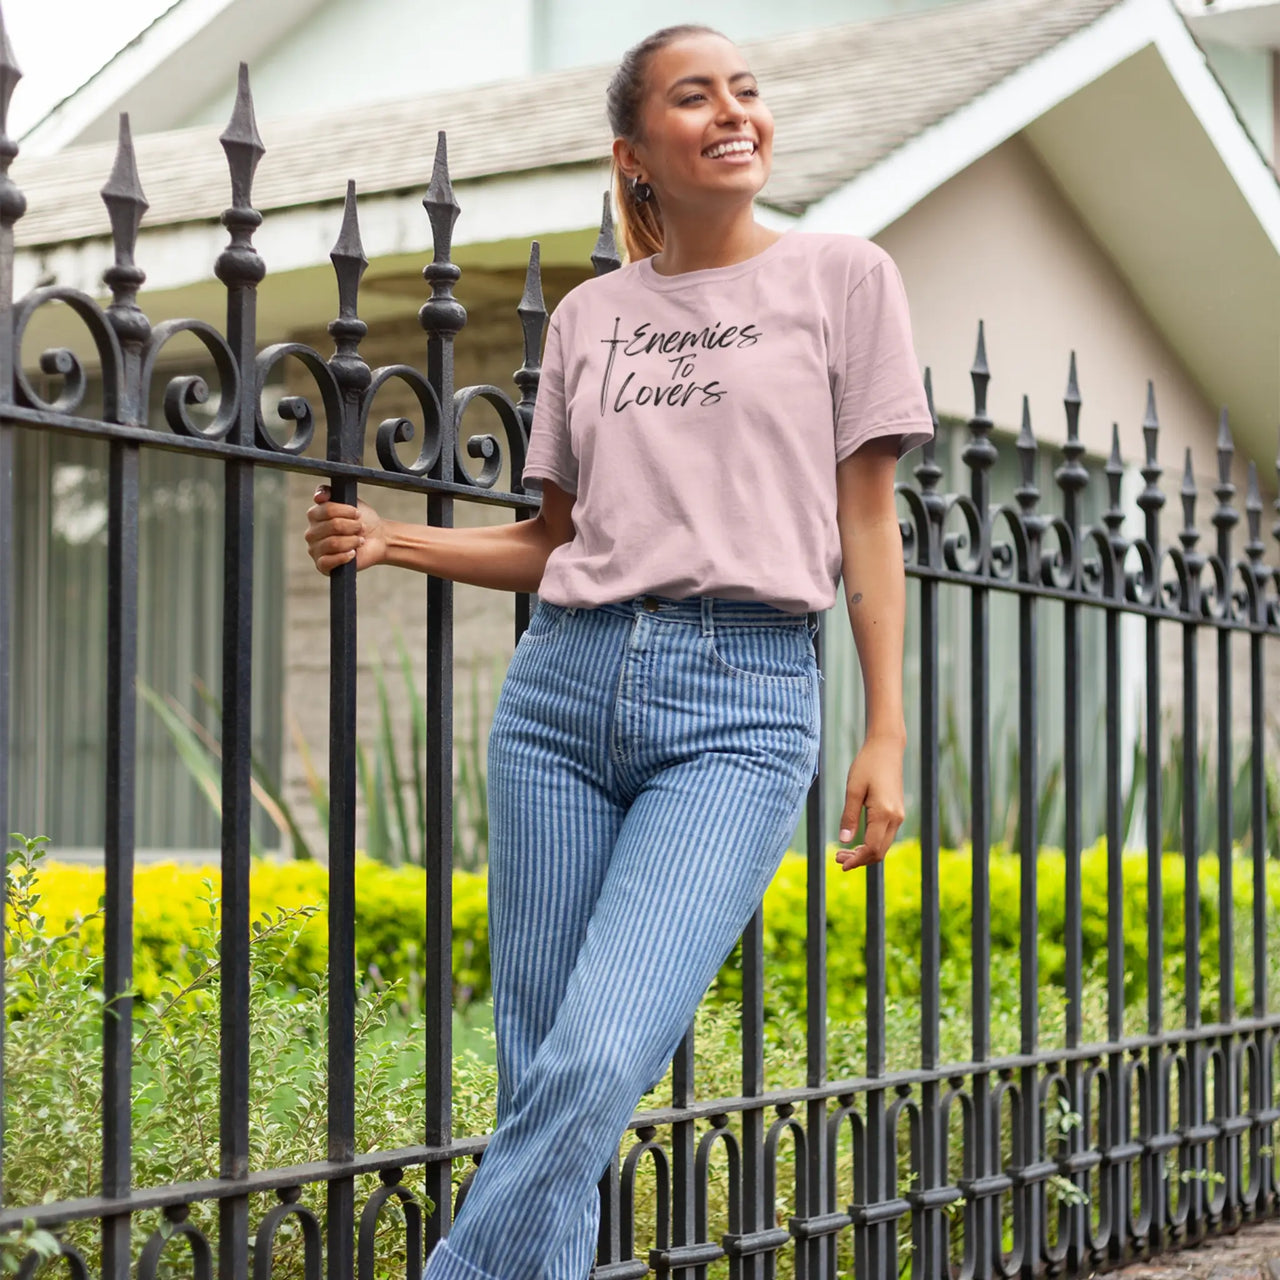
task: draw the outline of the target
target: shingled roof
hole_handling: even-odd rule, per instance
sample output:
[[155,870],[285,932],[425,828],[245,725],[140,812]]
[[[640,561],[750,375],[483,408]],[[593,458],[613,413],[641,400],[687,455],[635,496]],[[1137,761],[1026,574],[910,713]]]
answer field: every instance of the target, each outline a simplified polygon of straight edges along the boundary
[[[851,180],[906,142],[1113,8],[1120,0],[972,0],[922,13],[810,30],[742,45],[776,119],[773,171],[761,201],[794,214]],[[602,103],[612,64],[573,69],[324,115],[266,121],[259,127],[267,148],[254,185],[254,203],[262,212],[339,200],[350,176],[363,196],[423,189],[430,173],[437,129],[447,131],[451,174],[456,181],[608,161],[611,137]],[[112,167],[113,144],[93,144],[14,162],[12,175],[28,196],[29,212],[15,228],[19,245],[50,244],[103,236],[108,225],[98,193]],[[217,128],[204,126],[137,138],[138,168],[150,205],[145,224],[154,227],[217,219],[230,194]]]

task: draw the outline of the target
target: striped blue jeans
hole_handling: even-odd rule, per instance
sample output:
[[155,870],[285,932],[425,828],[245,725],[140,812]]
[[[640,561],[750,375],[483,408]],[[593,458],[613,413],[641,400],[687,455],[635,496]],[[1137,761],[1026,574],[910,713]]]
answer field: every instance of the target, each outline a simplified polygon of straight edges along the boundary
[[641,1097],[662,1079],[702,997],[758,906],[793,835],[817,767],[820,736],[819,674],[813,644],[817,615],[789,614],[763,602],[644,596],[590,608],[563,607],[539,598],[510,664],[493,718],[488,751],[490,949],[498,1076],[497,1123],[450,1233],[430,1254],[425,1280],[585,1280],[595,1257],[600,1209],[598,1188]]

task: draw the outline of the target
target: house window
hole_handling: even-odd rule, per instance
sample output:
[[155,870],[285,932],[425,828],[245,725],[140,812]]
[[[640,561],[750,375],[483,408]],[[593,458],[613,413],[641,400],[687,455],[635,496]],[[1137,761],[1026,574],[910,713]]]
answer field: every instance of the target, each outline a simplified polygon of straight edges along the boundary
[[[103,441],[36,430],[19,430],[16,457],[13,726],[10,758],[11,830],[48,836],[58,854],[100,855],[104,836],[106,754],[108,445]],[[223,555],[223,468],[216,460],[144,447],[140,462],[138,681],[168,702],[196,736],[216,745],[219,737]],[[219,846],[219,814],[156,711],[140,693],[137,712],[136,841],[139,851],[213,851]],[[283,475],[264,468],[256,473],[252,732],[256,756],[277,779],[281,762],[283,597]],[[254,812],[254,834],[267,849],[278,846],[278,834],[261,812]]]

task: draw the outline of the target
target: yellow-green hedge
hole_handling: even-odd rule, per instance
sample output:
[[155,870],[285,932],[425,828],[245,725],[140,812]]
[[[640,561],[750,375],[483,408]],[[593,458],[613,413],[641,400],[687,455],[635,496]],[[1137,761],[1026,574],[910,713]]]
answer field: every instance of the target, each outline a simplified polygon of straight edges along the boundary
[[[425,923],[426,874],[419,868],[393,868],[362,858],[357,868],[357,965],[363,981],[405,982],[412,993],[421,970]],[[158,864],[138,868],[135,880],[135,982],[142,997],[156,994],[161,974],[182,972],[186,943],[210,916],[204,880],[218,886],[218,868]],[[866,873],[841,871],[832,858],[827,873],[829,1011],[836,1017],[855,1015],[864,1005]],[[768,970],[778,996],[799,1007],[805,1002],[805,858],[787,854],[765,897],[765,941]],[[921,901],[919,845],[903,842],[885,863],[886,895],[887,982],[891,996],[909,998],[919,991]],[[453,967],[455,1000],[460,1004],[489,995],[486,874],[455,872],[453,879]],[[1065,971],[1065,861],[1060,851],[1043,850],[1038,860],[1039,952],[1042,982],[1061,985]],[[259,861],[252,867],[251,900],[254,917],[270,909],[327,904],[326,872],[318,863]],[[960,849],[941,853],[942,955],[958,962],[947,971],[963,975],[970,955],[970,854]],[[1146,990],[1147,855],[1137,851],[1123,855],[1126,997],[1132,1002]],[[94,910],[103,888],[102,870],[48,862],[40,875],[41,906],[49,929]],[[1019,945],[1020,861],[997,852],[991,858],[991,950],[996,963],[1016,960]],[[1107,916],[1105,844],[1087,849],[1081,862],[1085,967],[1105,957]],[[327,917],[323,909],[308,922],[283,968],[289,980],[301,986],[322,981],[326,970]],[[1184,862],[1179,854],[1163,855],[1164,948],[1177,981],[1182,950]],[[1218,861],[1208,855],[1200,861],[1202,955],[1210,967],[1217,953]],[[1243,853],[1236,858],[1233,896],[1240,928],[1247,929],[1252,900],[1251,867]],[[1280,913],[1280,862],[1269,862],[1267,882],[1271,913]],[[721,973],[716,990],[729,997],[740,993],[740,977],[733,962]],[[86,927],[91,947],[101,948],[100,920]],[[1239,973],[1239,999],[1246,997],[1248,972]]]
[[[421,970],[426,914],[426,874],[413,867],[392,868],[369,859],[359,859],[356,878],[356,943],[358,972],[365,981],[412,983]],[[220,879],[219,868],[163,863],[138,867],[134,878],[135,989],[146,999],[158,994],[161,974],[182,972],[186,948],[196,929],[210,920],[208,881],[216,895]],[[251,914],[254,919],[273,909],[318,906],[323,908],[305,923],[282,968],[288,981],[300,986],[323,983],[327,965],[327,871],[319,863],[254,860],[250,882]],[[487,880],[483,874],[456,872],[453,877],[453,964],[455,997],[460,1004],[488,994]],[[103,870],[51,861],[44,863],[39,878],[40,908],[50,932],[60,931],[64,922],[93,913],[103,892]],[[101,953],[101,918],[89,921],[83,932],[94,952]]]

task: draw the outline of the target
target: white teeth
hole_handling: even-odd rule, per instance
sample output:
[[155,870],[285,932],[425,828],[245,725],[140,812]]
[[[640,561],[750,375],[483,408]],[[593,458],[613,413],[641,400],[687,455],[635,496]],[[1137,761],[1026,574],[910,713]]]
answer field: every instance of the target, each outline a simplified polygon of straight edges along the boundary
[[717,158],[722,155],[732,153],[752,153],[755,149],[755,144],[748,140],[739,140],[718,145],[702,153],[708,158]]

